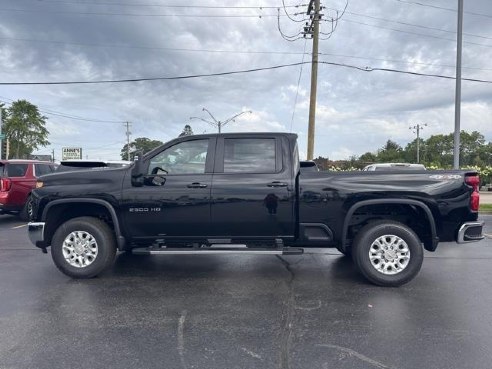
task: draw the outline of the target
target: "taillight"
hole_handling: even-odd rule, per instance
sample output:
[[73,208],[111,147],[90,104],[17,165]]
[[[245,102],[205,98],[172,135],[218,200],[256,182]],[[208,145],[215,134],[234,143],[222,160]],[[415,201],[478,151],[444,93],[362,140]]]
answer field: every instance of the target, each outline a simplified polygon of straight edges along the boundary
[[479,209],[479,188],[480,180],[478,175],[472,175],[468,176],[465,176],[465,183],[473,188],[473,191],[471,195],[470,202],[470,209],[473,211],[478,211]]
[[10,190],[12,182],[11,181],[9,178],[0,178],[0,192],[6,192]]

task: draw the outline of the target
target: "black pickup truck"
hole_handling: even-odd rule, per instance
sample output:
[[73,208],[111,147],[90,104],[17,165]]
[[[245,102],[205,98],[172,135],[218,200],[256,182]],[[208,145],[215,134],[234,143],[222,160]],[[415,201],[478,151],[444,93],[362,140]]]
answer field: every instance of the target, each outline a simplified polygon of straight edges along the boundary
[[345,255],[351,256],[361,273],[371,282],[385,286],[397,286],[408,282],[418,274],[423,261],[423,250],[435,251],[439,241],[471,242],[482,239],[483,222],[478,221],[479,179],[475,171],[417,171],[331,172],[301,171],[298,155],[297,135],[285,133],[238,133],[186,136],[173,140],[144,155],[137,155],[134,163],[125,168],[55,173],[42,177],[33,193],[33,219],[28,228],[31,241],[45,252],[49,245],[55,265],[64,273],[75,278],[91,278],[110,267],[117,251],[153,254],[227,253],[298,254],[306,248],[336,248]]

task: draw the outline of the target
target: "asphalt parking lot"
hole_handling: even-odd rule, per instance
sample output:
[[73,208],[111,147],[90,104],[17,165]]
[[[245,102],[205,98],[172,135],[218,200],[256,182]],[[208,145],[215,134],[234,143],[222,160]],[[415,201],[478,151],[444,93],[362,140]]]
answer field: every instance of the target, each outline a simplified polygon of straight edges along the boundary
[[464,245],[442,244],[436,253],[427,253],[422,270],[414,281],[400,288],[380,288],[367,283],[357,272],[350,261],[334,251],[309,253],[301,256],[222,255],[144,256],[119,255],[113,269],[99,278],[88,280],[73,280],[58,272],[49,255],[43,254],[28,243],[25,224],[10,216],[0,216],[0,369],[35,368],[177,368],[181,369],[202,368],[401,368],[492,368],[492,215],[483,215],[489,237],[479,243]]

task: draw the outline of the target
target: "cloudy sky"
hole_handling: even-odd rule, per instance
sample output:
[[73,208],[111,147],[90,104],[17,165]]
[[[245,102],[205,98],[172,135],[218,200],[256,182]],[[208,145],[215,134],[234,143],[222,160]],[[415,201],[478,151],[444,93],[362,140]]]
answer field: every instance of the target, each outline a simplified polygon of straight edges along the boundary
[[[312,42],[303,40],[287,41],[284,36],[298,35],[308,0],[285,0],[286,9],[293,20],[286,16],[280,0],[210,0],[183,2],[166,0],[0,0],[0,82],[34,82],[89,81],[183,76],[248,70],[310,61]],[[0,100],[7,103],[19,99],[26,99],[38,106],[47,117],[51,146],[39,150],[39,154],[49,154],[53,148],[58,159],[64,146],[81,146],[88,159],[119,159],[119,153],[126,140],[124,121],[131,122],[131,138],[144,137],[166,141],[179,135],[185,124],[191,124],[194,133],[215,132],[214,127],[192,117],[210,118],[201,108],[205,107],[219,120],[224,120],[242,111],[252,110],[224,128],[224,132],[247,131],[288,131],[298,133],[301,151],[305,156],[309,108],[310,64],[263,71],[188,79],[81,85],[0,85]],[[455,80],[380,71],[366,72],[340,65],[320,64],[319,69],[315,153],[333,159],[343,159],[381,148],[388,138],[404,145],[416,137],[408,126],[427,123],[421,137],[440,133],[451,133],[454,129]],[[332,25],[327,20],[321,24],[320,61],[363,68],[380,68],[447,76],[455,76],[457,13],[458,0],[348,0],[348,5],[334,33],[328,38]],[[462,78],[492,81],[492,4],[490,0],[465,0]],[[492,141],[492,84],[462,81],[461,128],[468,131],[477,130],[484,134],[487,141]],[[324,19],[336,17],[345,6],[345,0],[322,0]]]

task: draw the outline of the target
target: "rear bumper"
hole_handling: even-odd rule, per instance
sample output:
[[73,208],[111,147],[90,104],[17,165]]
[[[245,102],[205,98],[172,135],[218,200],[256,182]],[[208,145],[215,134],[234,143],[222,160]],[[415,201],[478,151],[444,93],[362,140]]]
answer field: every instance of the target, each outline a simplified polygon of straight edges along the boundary
[[466,243],[479,241],[484,238],[483,233],[483,229],[484,221],[477,221],[475,222],[467,222],[461,225],[460,230],[459,228],[457,239],[457,243]]
[[45,223],[43,222],[32,222],[28,224],[28,235],[31,242],[36,246],[42,248],[44,248],[44,231]]

